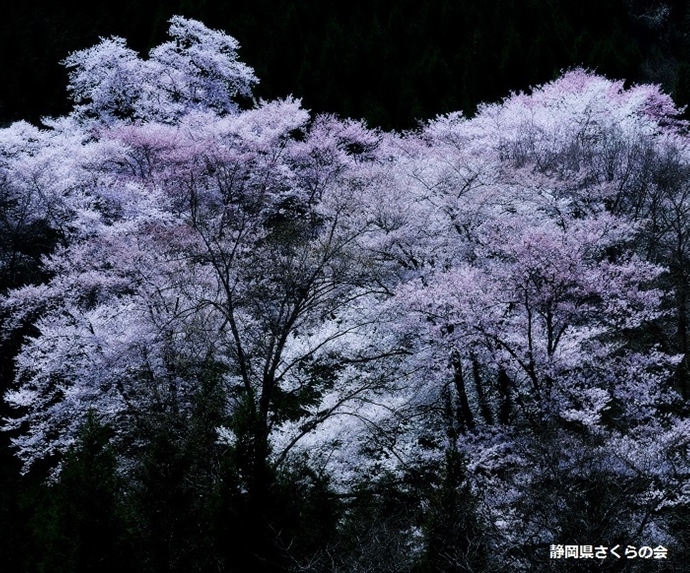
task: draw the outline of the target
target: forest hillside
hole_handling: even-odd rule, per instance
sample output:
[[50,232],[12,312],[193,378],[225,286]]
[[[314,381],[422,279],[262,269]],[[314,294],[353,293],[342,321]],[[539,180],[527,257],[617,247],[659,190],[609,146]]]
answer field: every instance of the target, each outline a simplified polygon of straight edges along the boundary
[[143,55],[113,35],[64,58],[71,108],[41,122],[15,121],[0,130],[0,247],[3,417],[0,551],[12,571],[264,572],[684,571],[688,559],[689,445],[688,301],[690,284],[690,149],[684,112],[657,84],[631,84],[574,66],[548,82],[476,107],[475,113],[445,112],[408,131],[387,130],[344,116],[309,111],[297,97],[257,98],[262,79],[239,55],[237,39],[191,18],[172,16],[166,38]]

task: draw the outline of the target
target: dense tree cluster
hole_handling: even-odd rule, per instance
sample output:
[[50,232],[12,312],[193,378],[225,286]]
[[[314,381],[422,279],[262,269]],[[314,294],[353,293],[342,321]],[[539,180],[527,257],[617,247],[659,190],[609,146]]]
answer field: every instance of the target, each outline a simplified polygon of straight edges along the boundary
[[5,430],[21,463],[23,506],[8,500],[4,512],[24,522],[11,564],[20,571],[270,571],[359,572],[657,570],[658,560],[552,560],[552,544],[662,546],[668,548],[667,571],[681,571],[688,556],[689,413],[688,326],[690,207],[687,126],[672,100],[653,85],[626,86],[578,68],[550,83],[479,108],[473,118],[450,112],[406,133],[385,132],[330,115],[311,115],[293,98],[240,105],[257,81],[252,70],[237,59],[235,39],[178,15],[170,20],[169,40],[141,58],[116,37],[68,56],[73,111],[36,127],[21,121],[0,131],[0,200],[3,358]]

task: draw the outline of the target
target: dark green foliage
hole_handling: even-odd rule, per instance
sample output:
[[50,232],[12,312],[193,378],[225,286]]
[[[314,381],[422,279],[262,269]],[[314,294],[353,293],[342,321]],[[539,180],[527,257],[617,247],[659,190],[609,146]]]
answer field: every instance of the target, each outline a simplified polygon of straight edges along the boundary
[[34,507],[30,496],[26,494],[27,486],[27,481],[20,476],[21,465],[8,445],[9,441],[5,435],[0,450],[0,553],[3,557],[3,566],[12,571],[21,571],[28,566],[26,556],[31,555],[32,546],[29,521],[34,511]]
[[427,541],[424,553],[415,571],[454,573],[476,571],[487,571],[488,563],[484,529],[477,519],[475,499],[470,489],[465,470],[465,465],[461,454],[454,449],[449,449],[446,453],[444,464],[439,468],[438,480],[433,489],[429,501],[429,508],[424,520],[425,537]]
[[[418,483],[396,480],[394,476],[383,473],[369,482],[363,483],[344,499],[346,506],[334,555],[339,567],[348,572],[367,571],[382,573],[410,570],[421,549],[420,504],[423,498],[417,494],[429,487],[429,482],[422,481]],[[415,486],[422,486],[418,491]]]
[[370,571],[378,573],[408,571],[416,573],[441,572],[488,571],[487,549],[483,527],[479,522],[475,498],[470,489],[462,456],[458,451],[449,448],[442,461],[430,461],[412,466],[401,476],[397,477],[384,472],[363,483],[343,498],[343,515],[334,552],[335,561],[343,571]]
[[272,543],[276,546],[277,554],[286,570],[300,569],[308,564],[313,571],[327,569],[337,531],[338,521],[341,511],[341,504],[332,491],[327,477],[319,474],[300,461],[294,461],[289,469],[278,472],[272,490],[271,498],[274,504],[270,517],[270,529],[273,533]]
[[216,483],[217,505],[214,510],[216,550],[231,571],[261,571],[272,572],[287,571],[310,565],[323,564],[328,556],[328,548],[332,546],[337,527],[340,504],[331,491],[328,478],[308,467],[305,460],[291,460],[283,466],[276,467],[267,461],[265,437],[256,423],[256,414],[248,401],[240,401],[228,425],[237,438],[233,444],[222,446]]
[[199,387],[191,413],[187,416],[172,408],[144,421],[148,438],[143,446],[128,486],[126,503],[130,512],[143,571],[189,572],[198,571],[217,571],[221,560],[219,553],[214,547],[217,517],[220,501],[220,468],[222,451],[217,443],[216,427],[224,421],[222,407],[224,396],[220,383],[222,369],[207,364],[196,376]]
[[141,555],[148,571],[204,571],[210,557],[208,546],[213,533],[207,505],[213,506],[213,490],[197,467],[200,452],[185,451],[186,444],[173,431],[167,432],[162,429],[147,448],[143,464],[138,473],[138,480],[132,491],[138,536],[141,541]]
[[117,463],[115,454],[109,444],[109,430],[98,423],[96,416],[91,416],[84,428],[80,440],[65,457],[59,482],[51,485],[39,484],[32,486],[24,496],[25,511],[30,514],[31,543],[30,552],[24,555],[24,567],[39,571],[87,573],[93,571],[114,572],[132,569],[130,539],[127,533],[125,507],[122,502],[122,484],[116,471]]

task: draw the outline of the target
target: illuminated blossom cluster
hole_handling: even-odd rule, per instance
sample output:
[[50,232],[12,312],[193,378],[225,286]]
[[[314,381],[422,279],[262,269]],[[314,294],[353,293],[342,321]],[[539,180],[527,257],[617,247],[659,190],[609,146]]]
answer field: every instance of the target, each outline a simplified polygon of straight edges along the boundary
[[[667,545],[662,508],[687,507],[687,423],[681,401],[688,383],[679,378],[687,349],[684,297],[687,291],[685,235],[687,148],[675,104],[654,85],[629,88],[579,68],[546,85],[481,108],[473,118],[451,113],[406,134],[382,133],[356,121],[309,115],[294,98],[240,106],[256,82],[252,70],[237,60],[235,39],[178,16],[171,20],[170,39],[142,59],[116,37],[66,58],[75,110],[67,117],[48,121],[46,130],[19,123],[0,131],[4,233],[23,233],[40,224],[50,227],[59,239],[51,255],[41,261],[47,281],[10,290],[2,300],[8,330],[31,327],[16,360],[16,384],[4,397],[16,414],[5,422],[27,471],[41,459],[59,463],[93,415],[111,430],[123,475],[132,471],[160,428],[172,428],[182,437],[204,423],[220,451],[235,451],[247,489],[260,488],[269,471],[306,458],[344,492],[377,474],[404,477],[414,467],[439,469],[453,454],[463,460],[460,484],[475,496],[478,520],[495,536],[490,546],[515,571],[526,565],[525,542],[547,547],[572,536],[627,535],[639,528]],[[615,504],[608,521],[558,521],[580,507],[591,516],[600,503]],[[9,274],[31,259],[7,248],[0,263]],[[635,500],[615,506],[617,487],[635,491]],[[213,402],[214,416],[199,414]]]

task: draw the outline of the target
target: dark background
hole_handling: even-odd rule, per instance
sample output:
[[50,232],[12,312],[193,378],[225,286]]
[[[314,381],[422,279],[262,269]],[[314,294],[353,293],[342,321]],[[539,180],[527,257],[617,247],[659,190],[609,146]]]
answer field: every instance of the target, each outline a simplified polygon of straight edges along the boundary
[[37,123],[42,116],[64,114],[69,110],[66,70],[58,63],[72,51],[93,46],[101,36],[119,35],[143,55],[166,38],[167,21],[174,13],[201,20],[209,27],[223,30],[241,41],[240,58],[254,68],[260,80],[257,95],[266,99],[291,95],[303,98],[304,106],[316,112],[333,112],[346,117],[365,118],[371,126],[400,129],[413,128],[419,120],[457,109],[471,114],[479,102],[495,101],[514,91],[551,80],[568,67],[584,66],[613,78],[623,78],[631,82],[658,82],[682,104],[690,103],[690,5],[687,1],[659,2],[625,0],[353,0],[344,3],[331,0],[196,0],[94,0],[84,9],[75,0],[4,2],[0,14],[0,125],[22,119]]

